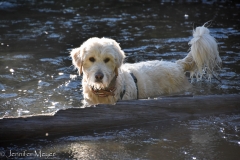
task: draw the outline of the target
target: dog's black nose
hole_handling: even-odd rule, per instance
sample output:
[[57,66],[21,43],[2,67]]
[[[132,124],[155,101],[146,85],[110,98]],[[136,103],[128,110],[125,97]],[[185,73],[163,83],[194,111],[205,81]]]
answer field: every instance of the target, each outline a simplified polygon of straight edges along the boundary
[[97,72],[95,75],[95,79],[98,81],[102,80],[104,76],[102,72]]

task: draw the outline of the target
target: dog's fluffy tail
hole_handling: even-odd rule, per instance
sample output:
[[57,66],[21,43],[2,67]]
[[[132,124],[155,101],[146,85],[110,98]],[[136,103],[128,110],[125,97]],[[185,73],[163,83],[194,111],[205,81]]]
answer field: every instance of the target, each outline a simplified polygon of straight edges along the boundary
[[190,73],[190,77],[193,78],[194,76],[198,79],[196,80],[201,80],[204,75],[206,75],[208,80],[211,81],[211,79],[221,68],[222,59],[219,57],[218,46],[216,41],[214,37],[213,37],[209,34],[209,30],[206,27],[202,26],[201,27],[197,27],[193,32],[193,37],[189,43],[191,46],[190,51],[187,56],[183,59],[177,61],[176,63],[177,63],[182,66],[185,72],[189,71]]

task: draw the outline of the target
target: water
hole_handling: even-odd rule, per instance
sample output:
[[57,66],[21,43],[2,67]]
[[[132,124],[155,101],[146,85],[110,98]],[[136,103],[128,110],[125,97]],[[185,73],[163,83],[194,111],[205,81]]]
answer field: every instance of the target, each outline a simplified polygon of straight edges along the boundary
[[[12,143],[5,142],[4,147],[0,147],[0,154],[13,158],[15,157],[22,158],[16,155],[24,152],[33,154],[28,157],[24,156],[25,159],[42,159],[46,158],[46,155],[53,155],[48,158],[59,159],[130,159],[128,160],[137,159],[187,159],[217,159],[222,160],[229,159],[238,160],[240,155],[239,151],[240,145],[240,115],[233,114],[231,115],[226,115],[206,117],[195,119],[190,119],[182,121],[173,119],[171,120],[161,121],[132,126],[118,127],[111,129],[92,131],[82,133],[72,134],[55,138],[29,139]],[[39,155],[40,152],[45,155],[41,157]]]
[[[126,1],[90,1],[84,1],[78,2],[70,0],[50,1],[41,0],[15,1],[0,1],[0,117],[16,117],[26,115],[33,115],[53,113],[60,109],[82,106],[81,79],[71,64],[69,53],[71,49],[77,47],[90,37],[107,37],[115,39],[126,53],[126,62],[132,63],[147,60],[164,60],[173,61],[185,57],[189,48],[188,42],[191,38],[193,26],[201,25],[208,21],[213,20],[210,27],[210,33],[219,41],[220,55],[223,61],[223,66],[220,76],[221,82],[215,79],[211,83],[205,82],[193,82],[193,90],[189,94],[197,95],[220,94],[240,94],[240,42],[239,9],[235,5],[173,4],[162,4],[158,1],[148,2]],[[237,160],[240,141],[239,130],[239,114],[233,115],[226,115],[204,119],[188,120],[181,122],[169,121],[152,123],[146,126],[136,126],[96,132],[50,139],[34,140],[8,144],[4,145],[0,150],[4,152],[28,150],[30,152],[37,150],[57,153],[57,158],[82,157],[88,159],[157,159],[161,157],[165,159],[224,159],[229,156]]]

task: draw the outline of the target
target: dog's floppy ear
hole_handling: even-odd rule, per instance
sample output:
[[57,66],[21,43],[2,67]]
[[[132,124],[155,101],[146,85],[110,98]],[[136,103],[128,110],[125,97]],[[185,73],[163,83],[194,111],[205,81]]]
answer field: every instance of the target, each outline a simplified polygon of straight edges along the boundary
[[125,56],[124,52],[122,51],[118,43],[114,40],[113,39],[114,49],[116,53],[115,52],[116,60],[115,58],[116,62],[116,67],[119,68],[123,63]]
[[72,59],[72,63],[75,67],[76,68],[77,68],[80,76],[82,73],[82,61],[80,53],[81,55],[80,51],[81,53],[81,47],[73,49],[72,48],[72,52],[71,50],[70,55]]
[[114,40],[113,39],[113,44],[114,48],[113,46],[115,53],[115,60],[116,62],[115,75],[118,76],[118,68],[120,68],[123,63],[125,56],[124,52],[121,50],[121,48],[118,43]]

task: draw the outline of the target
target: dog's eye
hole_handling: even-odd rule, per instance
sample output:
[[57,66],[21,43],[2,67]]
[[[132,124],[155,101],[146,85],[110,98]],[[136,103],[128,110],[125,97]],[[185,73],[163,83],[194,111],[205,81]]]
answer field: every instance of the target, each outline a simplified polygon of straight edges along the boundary
[[95,62],[95,58],[94,57],[90,57],[89,59],[91,62]]
[[104,61],[105,63],[109,62],[110,59],[109,58],[105,58]]

